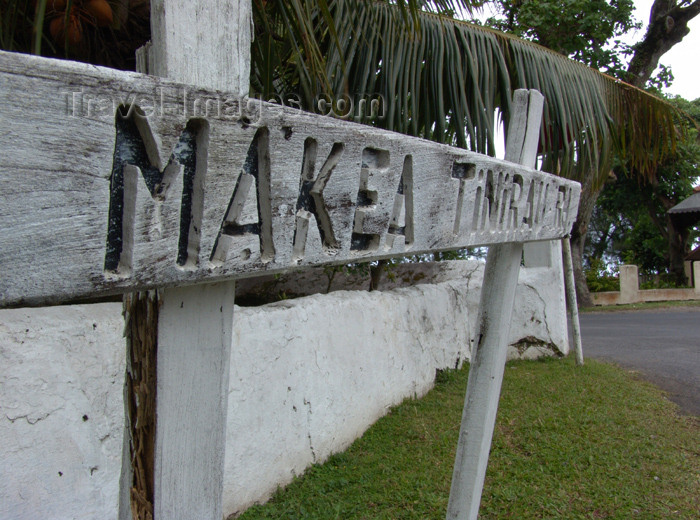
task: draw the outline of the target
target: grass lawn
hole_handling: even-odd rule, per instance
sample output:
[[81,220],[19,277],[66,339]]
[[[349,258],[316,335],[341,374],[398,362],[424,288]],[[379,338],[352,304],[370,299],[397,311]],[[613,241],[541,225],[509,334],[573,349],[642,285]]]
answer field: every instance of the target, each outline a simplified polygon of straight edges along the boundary
[[[662,392],[618,367],[590,360],[580,369],[569,359],[508,363],[480,512],[480,519],[693,519],[700,519],[700,419],[678,416],[675,405],[663,397]],[[301,519],[444,519],[468,372],[468,368],[438,374],[436,388],[421,400],[409,400],[391,410],[346,451],[333,456],[324,464],[314,466],[264,505],[251,508],[239,518],[243,520],[272,519],[286,520]]]

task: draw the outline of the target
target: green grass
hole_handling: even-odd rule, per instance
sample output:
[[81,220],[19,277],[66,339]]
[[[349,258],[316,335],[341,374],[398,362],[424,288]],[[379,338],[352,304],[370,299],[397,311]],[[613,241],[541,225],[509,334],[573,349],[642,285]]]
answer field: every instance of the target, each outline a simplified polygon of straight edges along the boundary
[[603,306],[583,307],[578,310],[581,312],[608,312],[646,310],[650,310],[677,307],[696,307],[700,306],[700,300],[681,300],[679,301],[643,302],[631,304],[611,305]]
[[[577,368],[571,359],[512,363],[507,366],[480,514],[482,520],[519,519],[700,519],[700,422],[695,418],[678,416],[675,406],[655,387],[614,366],[588,360],[583,368]],[[439,373],[435,389],[420,400],[407,400],[373,426],[345,452],[334,455],[325,464],[313,466],[265,505],[253,507],[239,518],[243,520],[274,519],[443,519],[445,514],[468,369]]]

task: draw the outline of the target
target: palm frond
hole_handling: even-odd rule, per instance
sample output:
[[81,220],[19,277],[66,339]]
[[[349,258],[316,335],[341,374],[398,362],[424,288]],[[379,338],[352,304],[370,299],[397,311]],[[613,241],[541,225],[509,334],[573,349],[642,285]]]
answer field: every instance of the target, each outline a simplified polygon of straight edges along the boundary
[[474,8],[481,2],[399,0],[396,4],[367,0],[326,0],[320,3],[297,0],[255,0],[258,52],[254,52],[253,91],[281,97],[293,93],[301,97],[303,107],[312,110],[319,95],[354,101],[378,96],[386,102],[383,118],[352,112],[353,120],[494,155],[494,117],[500,113],[507,129],[512,92],[518,88],[536,88],[547,98],[540,142],[544,169],[577,180],[593,174],[596,183],[603,182],[609,171],[613,153],[622,154],[639,172],[649,172],[675,147],[676,133],[673,120],[676,109],[665,101],[607,76],[545,48],[493,30],[417,9],[431,4],[433,8]]

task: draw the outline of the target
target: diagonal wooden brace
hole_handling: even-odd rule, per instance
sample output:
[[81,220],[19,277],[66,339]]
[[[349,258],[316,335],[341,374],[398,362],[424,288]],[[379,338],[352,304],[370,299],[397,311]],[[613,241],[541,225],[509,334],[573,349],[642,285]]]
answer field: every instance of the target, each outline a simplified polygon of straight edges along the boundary
[[[489,248],[482,289],[475,345],[472,354],[471,363],[446,519],[451,520],[476,520],[478,513],[495,423],[506,358],[511,318],[523,248],[523,243],[496,244]],[[514,96],[513,115],[510,122],[506,147],[506,160],[533,167],[535,162],[544,97],[537,91],[517,90]]]

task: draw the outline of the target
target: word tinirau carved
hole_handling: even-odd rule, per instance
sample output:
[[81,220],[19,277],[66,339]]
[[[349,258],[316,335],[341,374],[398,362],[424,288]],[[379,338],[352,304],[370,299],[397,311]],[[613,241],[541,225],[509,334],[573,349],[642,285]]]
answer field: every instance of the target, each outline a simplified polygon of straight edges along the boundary
[[[522,229],[539,230],[546,222],[548,207],[549,191],[552,187],[551,182],[533,177],[526,181],[521,173],[514,173],[481,169],[477,177],[473,164],[454,163],[452,177],[461,179],[454,228],[455,235],[460,234],[460,227],[464,225],[473,232],[482,231],[502,231]],[[572,207],[572,190],[564,186],[558,186],[553,214],[553,227],[562,229],[569,220]],[[471,192],[471,211],[463,208],[465,192]],[[472,185],[470,190],[466,180],[470,180]]]
[[337,123],[328,119],[329,129],[313,128],[302,118],[260,120],[256,125],[217,122],[197,117],[176,125],[148,120],[137,107],[122,107],[117,113],[104,270],[118,277],[131,277],[156,262],[182,271],[216,273],[279,269],[295,265],[375,258],[511,240],[535,239],[564,235],[576,213],[575,185],[522,167],[412,139],[401,142],[393,135],[348,124],[341,135]]

